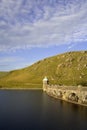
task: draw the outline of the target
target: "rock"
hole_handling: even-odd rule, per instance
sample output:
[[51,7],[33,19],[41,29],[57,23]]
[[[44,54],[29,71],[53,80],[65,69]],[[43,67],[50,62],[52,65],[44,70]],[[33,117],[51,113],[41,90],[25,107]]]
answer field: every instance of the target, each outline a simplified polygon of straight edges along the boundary
[[81,79],[82,77],[83,76],[78,77]]
[[85,64],[84,66],[86,69],[87,65],[87,64]]
[[66,62],[71,62],[75,59],[73,58],[71,58],[71,57],[67,59],[66,58]]
[[87,51],[81,51],[81,53],[87,53]]

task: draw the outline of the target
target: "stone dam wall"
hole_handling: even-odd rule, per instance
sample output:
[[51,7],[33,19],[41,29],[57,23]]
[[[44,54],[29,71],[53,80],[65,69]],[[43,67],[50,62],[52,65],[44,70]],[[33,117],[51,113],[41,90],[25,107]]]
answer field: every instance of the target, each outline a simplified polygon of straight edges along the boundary
[[45,91],[48,95],[53,97],[56,98],[67,101],[68,102],[69,102],[85,106],[87,106],[87,86],[85,87],[78,85],[80,86],[63,86],[55,85],[43,84],[43,91]]

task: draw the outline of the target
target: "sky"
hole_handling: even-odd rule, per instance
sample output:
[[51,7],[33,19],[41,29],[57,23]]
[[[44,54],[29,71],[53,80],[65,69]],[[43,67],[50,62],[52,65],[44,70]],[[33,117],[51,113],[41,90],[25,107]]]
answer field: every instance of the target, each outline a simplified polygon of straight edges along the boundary
[[87,0],[0,0],[0,71],[8,71],[16,69],[23,68],[32,64],[44,58],[48,57],[69,51],[74,51],[87,50]]

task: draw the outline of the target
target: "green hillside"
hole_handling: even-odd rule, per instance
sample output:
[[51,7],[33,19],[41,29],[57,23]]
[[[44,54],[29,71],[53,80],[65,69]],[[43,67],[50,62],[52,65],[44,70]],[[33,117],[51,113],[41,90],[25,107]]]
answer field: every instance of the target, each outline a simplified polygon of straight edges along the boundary
[[49,79],[51,84],[58,84],[63,85],[61,84],[68,85],[82,85],[86,86],[87,84],[87,51],[82,51],[78,52],[69,52],[44,59],[26,68],[18,70],[15,70],[8,73],[7,75],[0,79],[0,86],[3,87],[42,87],[42,80],[46,75]]
[[1,78],[7,75],[9,73],[7,72],[2,72],[4,71],[0,72],[0,78]]

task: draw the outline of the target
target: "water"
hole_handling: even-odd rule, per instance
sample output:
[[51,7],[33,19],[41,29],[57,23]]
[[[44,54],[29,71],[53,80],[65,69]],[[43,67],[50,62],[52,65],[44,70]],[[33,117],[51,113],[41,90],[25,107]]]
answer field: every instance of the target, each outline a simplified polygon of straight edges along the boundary
[[45,93],[40,90],[0,90],[0,130],[87,130],[87,108],[83,106],[79,106],[74,104],[68,103],[64,101],[53,99],[55,98],[50,97]]

